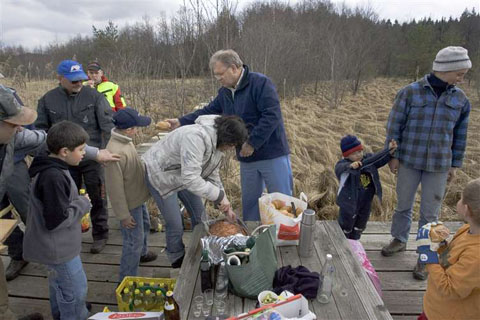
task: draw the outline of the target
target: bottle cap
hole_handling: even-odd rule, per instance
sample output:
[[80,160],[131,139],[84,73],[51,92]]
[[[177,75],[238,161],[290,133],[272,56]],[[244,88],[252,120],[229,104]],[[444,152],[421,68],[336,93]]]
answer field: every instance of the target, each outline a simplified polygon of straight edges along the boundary
[[170,297],[173,296],[173,292],[172,291],[168,291],[166,295],[168,296],[166,297]]
[[126,294],[128,294],[130,292],[128,288],[125,288],[123,292]]
[[81,195],[85,195],[86,194],[86,190],[84,188],[80,188],[82,189],[79,189],[79,194]]
[[307,209],[303,211],[302,216],[302,224],[310,225],[314,225],[316,221],[316,214],[314,210],[311,209]]

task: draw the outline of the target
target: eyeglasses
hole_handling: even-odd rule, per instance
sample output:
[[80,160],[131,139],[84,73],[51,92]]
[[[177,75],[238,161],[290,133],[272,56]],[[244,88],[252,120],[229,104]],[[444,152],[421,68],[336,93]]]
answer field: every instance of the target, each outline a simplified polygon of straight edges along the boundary
[[81,80],[77,80],[75,81],[69,81],[73,84],[77,84],[83,81]]

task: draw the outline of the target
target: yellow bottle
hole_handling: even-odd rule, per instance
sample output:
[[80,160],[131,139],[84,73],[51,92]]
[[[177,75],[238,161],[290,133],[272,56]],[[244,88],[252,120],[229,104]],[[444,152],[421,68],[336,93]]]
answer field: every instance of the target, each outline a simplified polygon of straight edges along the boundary
[[[81,225],[82,233],[83,233],[87,232],[90,228],[91,223],[90,222],[90,212],[88,212],[84,214],[81,219]],[[79,190],[79,194],[82,196],[85,196],[86,194],[86,190],[82,188],[82,189]]]

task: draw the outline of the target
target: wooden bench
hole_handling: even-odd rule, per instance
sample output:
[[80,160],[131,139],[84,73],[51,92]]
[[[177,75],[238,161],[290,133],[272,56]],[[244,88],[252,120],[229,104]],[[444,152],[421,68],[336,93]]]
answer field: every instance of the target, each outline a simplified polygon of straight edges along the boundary
[[[278,267],[290,265],[294,267],[302,265],[313,271],[320,272],[327,253],[332,253],[335,270],[335,275],[332,301],[327,304],[321,304],[314,299],[309,302],[309,307],[319,318],[332,319],[392,319],[391,316],[367,275],[351,250],[348,242],[336,221],[318,221],[315,236],[315,253],[309,258],[300,258],[296,246],[277,247]],[[201,294],[200,273],[199,269],[202,249],[200,238],[206,235],[203,226],[197,226],[194,230],[190,244],[187,249],[174,292],[176,299],[180,306],[181,319],[194,319],[192,308],[192,298]],[[227,309],[226,313],[231,316],[237,315],[255,309],[256,300],[243,299],[230,293],[226,299]]]

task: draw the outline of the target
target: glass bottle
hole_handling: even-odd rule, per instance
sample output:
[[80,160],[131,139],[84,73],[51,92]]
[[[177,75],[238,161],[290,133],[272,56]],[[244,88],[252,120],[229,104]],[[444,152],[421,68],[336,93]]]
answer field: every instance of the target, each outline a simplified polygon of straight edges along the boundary
[[320,303],[325,304],[329,302],[331,298],[333,285],[334,270],[335,270],[333,265],[332,258],[332,254],[327,254],[326,257],[325,263],[322,269],[321,277],[322,283],[320,290],[317,296],[317,299]]

